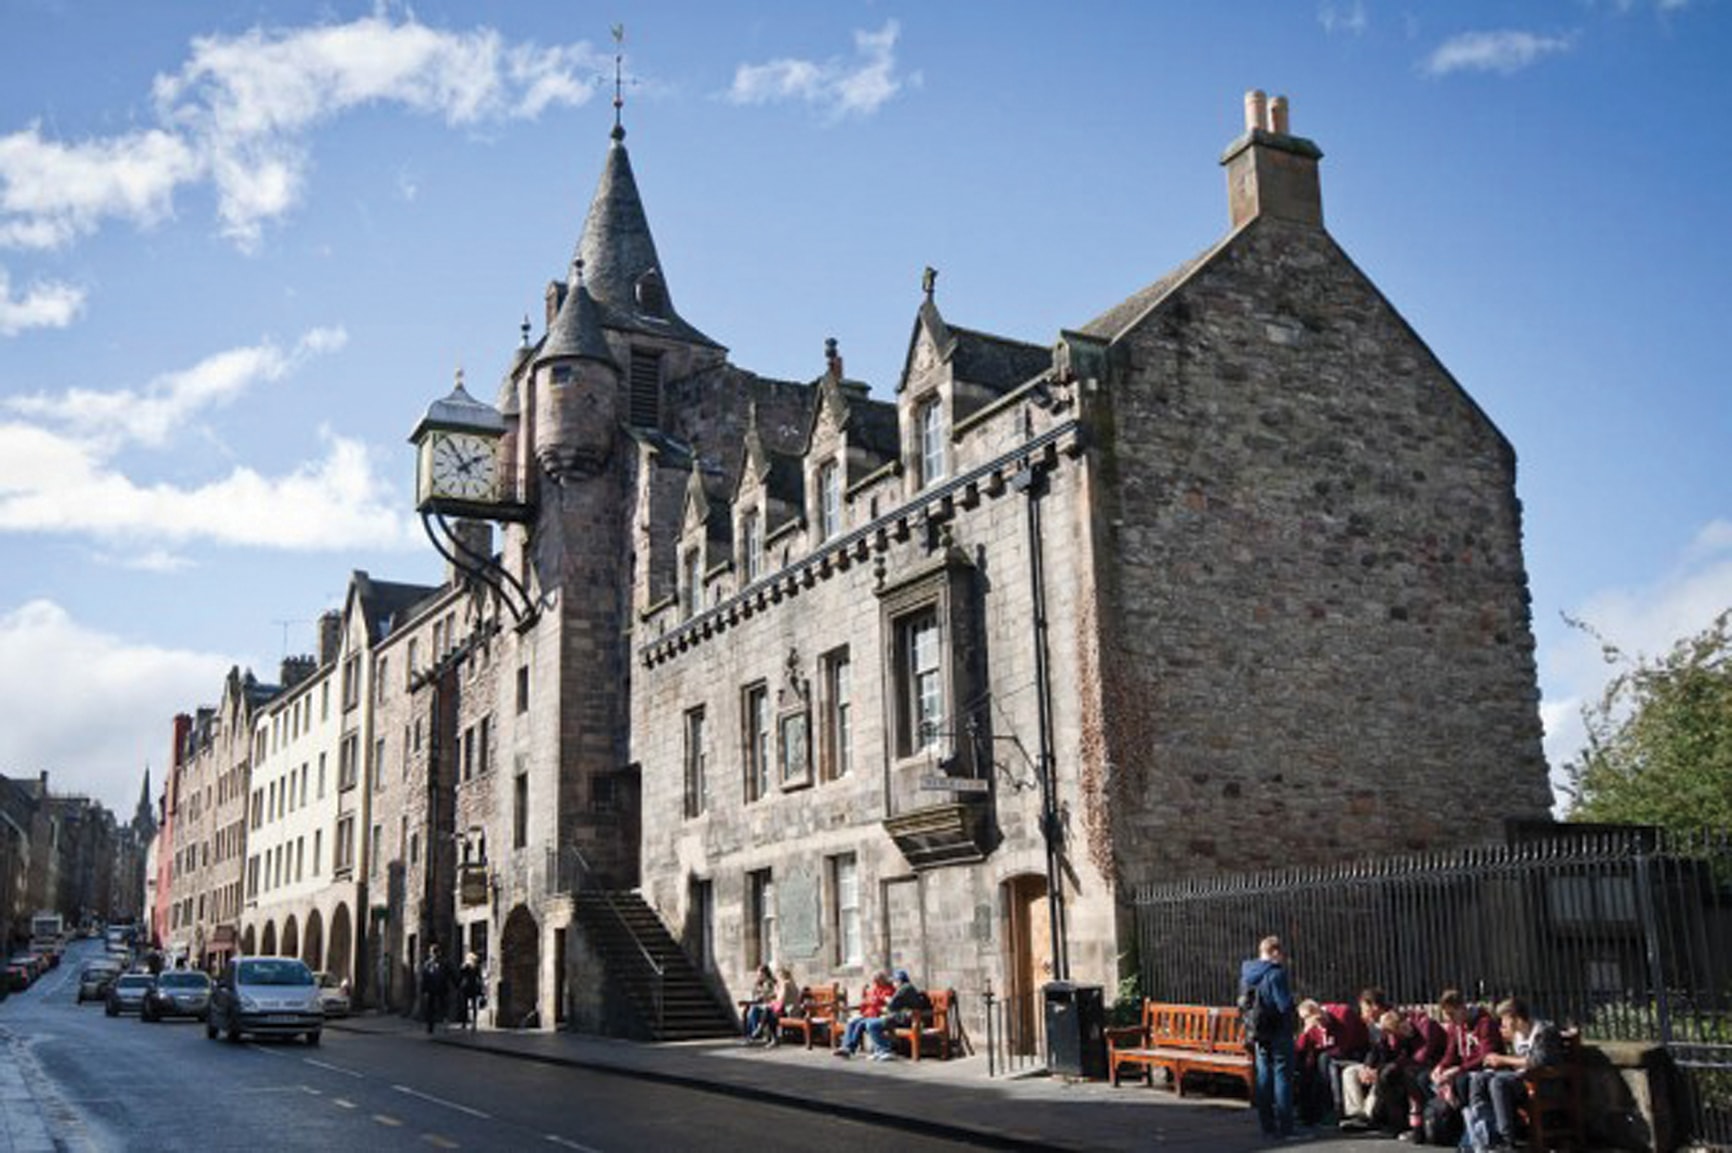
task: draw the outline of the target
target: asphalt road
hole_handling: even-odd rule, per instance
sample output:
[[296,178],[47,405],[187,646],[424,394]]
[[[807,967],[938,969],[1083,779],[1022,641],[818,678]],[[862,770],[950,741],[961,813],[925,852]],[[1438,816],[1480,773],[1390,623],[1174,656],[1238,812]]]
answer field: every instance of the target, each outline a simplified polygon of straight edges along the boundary
[[100,952],[100,941],[75,943],[58,969],[0,1005],[0,1025],[11,1038],[13,1055],[44,1111],[57,1146],[73,1151],[142,1150],[365,1150],[369,1153],[437,1149],[587,1151],[598,1153],[736,1149],[764,1153],[822,1148],[909,1153],[969,1148],[897,1130],[596,1072],[500,1059],[428,1043],[420,1035],[369,1035],[328,1030],[317,1049],[300,1042],[209,1040],[196,1020],[144,1024],[134,1016],[107,1018],[99,1003],[76,1004],[77,975],[83,961]]

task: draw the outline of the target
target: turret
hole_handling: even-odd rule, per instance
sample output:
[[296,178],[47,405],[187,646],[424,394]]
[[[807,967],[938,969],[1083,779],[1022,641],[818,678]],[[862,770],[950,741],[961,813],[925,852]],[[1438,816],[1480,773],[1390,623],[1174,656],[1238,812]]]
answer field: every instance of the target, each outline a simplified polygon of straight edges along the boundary
[[565,298],[535,360],[535,458],[545,472],[560,481],[599,472],[609,459],[618,428],[620,370],[601,328],[601,310],[583,281],[583,260],[575,260]]

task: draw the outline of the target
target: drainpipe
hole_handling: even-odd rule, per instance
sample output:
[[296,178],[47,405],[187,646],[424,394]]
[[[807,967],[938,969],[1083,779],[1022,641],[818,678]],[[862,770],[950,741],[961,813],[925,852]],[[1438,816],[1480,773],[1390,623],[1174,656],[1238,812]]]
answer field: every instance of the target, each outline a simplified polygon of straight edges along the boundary
[[1037,771],[1041,792],[1041,828],[1044,844],[1053,972],[1053,980],[1069,981],[1069,969],[1061,861],[1063,832],[1056,798],[1055,761],[1052,744],[1051,687],[1048,663],[1048,620],[1044,578],[1040,499],[1046,488],[1045,474],[1036,471],[1032,460],[1025,460],[1011,479],[1011,487],[1026,494],[1030,590],[1033,612],[1033,640],[1038,724]]

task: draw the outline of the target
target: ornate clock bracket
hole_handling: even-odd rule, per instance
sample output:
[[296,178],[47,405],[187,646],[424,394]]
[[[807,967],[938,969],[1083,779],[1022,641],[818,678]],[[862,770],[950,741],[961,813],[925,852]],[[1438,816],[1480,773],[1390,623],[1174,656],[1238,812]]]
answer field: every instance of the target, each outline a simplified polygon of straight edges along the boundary
[[540,607],[525,585],[494,557],[469,547],[441,512],[433,508],[425,508],[420,512],[423,527],[436,552],[458,571],[491,589],[511,614],[520,631],[532,625],[538,616]]

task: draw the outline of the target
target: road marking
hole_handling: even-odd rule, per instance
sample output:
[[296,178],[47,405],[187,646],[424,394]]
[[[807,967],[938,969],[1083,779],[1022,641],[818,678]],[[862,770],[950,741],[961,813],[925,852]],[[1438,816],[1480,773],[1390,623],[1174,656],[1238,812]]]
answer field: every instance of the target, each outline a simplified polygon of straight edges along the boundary
[[317,1096],[323,1095],[323,1091],[315,1087],[308,1085],[303,1085],[299,1087],[306,1093]]
[[268,1054],[274,1057],[280,1058],[285,1055],[275,1050],[261,1045],[256,1042],[250,1042],[246,1047],[255,1051]]
[[333,1104],[346,1109],[356,1109],[356,1104],[340,1097],[332,1097]]
[[480,1119],[492,1119],[490,1114],[474,1108],[420,1092],[410,1087],[399,1084],[392,1087],[398,1091],[425,1101],[441,1105]]
[[380,1124],[392,1127],[400,1127],[403,1123],[400,1119],[384,1114],[373,1114],[372,1119]]
[[429,1133],[422,1133],[421,1139],[440,1148],[449,1149],[461,1148],[457,1142],[437,1134]]
[[545,1139],[550,1142],[583,1153],[601,1153],[601,1151],[591,1147],[554,1134],[546,1134]]
[[311,1058],[302,1058],[308,1064],[326,1070],[343,1074],[360,1080],[366,1076],[361,1072]]

